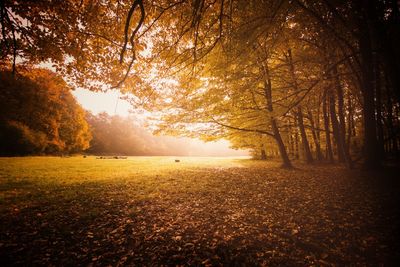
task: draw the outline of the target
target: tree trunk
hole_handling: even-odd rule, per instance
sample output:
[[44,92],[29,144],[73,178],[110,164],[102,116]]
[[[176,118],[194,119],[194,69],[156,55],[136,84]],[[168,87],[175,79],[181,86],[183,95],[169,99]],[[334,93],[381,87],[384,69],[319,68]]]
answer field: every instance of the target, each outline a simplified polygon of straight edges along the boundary
[[271,123],[274,136],[276,141],[282,161],[282,167],[285,168],[292,168],[292,165],[287,153],[286,148],[281,137],[277,123],[275,119],[273,117]]
[[304,126],[303,115],[301,107],[298,107],[297,109],[297,113],[296,115],[300,133],[301,138],[305,155],[306,161],[308,163],[313,163],[313,159],[310,147]]
[[260,152],[260,159],[262,160],[266,160],[267,158],[266,153],[264,147],[263,143],[262,145],[261,143]]
[[351,96],[352,95],[348,94],[347,104],[348,108],[347,127],[347,145],[346,150],[347,148],[347,152],[350,156],[351,141],[352,131],[354,123],[353,122],[353,108],[352,103]]
[[[282,161],[282,167],[285,168],[292,168],[292,165],[287,153],[286,148],[283,142],[277,123],[274,117],[270,116],[270,119],[273,132],[274,138],[276,141]],[[273,112],[272,95],[271,80],[269,74],[269,70],[267,62],[265,62],[262,66],[262,70],[264,74],[264,92],[267,106],[267,110],[271,113]]]
[[336,91],[338,98],[338,106],[339,126],[338,124],[339,132],[339,139],[340,141],[338,145],[342,146],[341,147],[340,151],[341,150],[343,154],[343,159],[349,169],[353,168],[353,165],[349,150],[349,143],[346,143],[346,130],[344,110],[344,94],[342,84],[340,80],[338,70],[337,72],[337,67],[334,67],[333,72],[334,76],[335,74]]
[[362,89],[363,103],[362,107],[363,111],[364,133],[364,150],[365,158],[364,167],[368,169],[377,169],[381,167],[381,162],[377,137],[376,124],[375,110],[374,77],[371,42],[369,29],[367,24],[364,23],[359,27],[364,30],[361,31],[359,40],[361,56],[361,60],[362,82],[361,87]]
[[[311,152],[310,147],[304,125],[302,108],[300,104],[298,104],[296,115],[298,125],[302,141],[304,151],[307,163],[312,163],[313,161],[312,153]],[[288,49],[288,55],[287,57],[290,70],[292,78],[293,85],[295,92],[298,92],[299,90],[296,77],[295,74],[295,68],[293,62],[292,56],[291,49]]]
[[383,125],[382,109],[381,92],[381,86],[380,71],[378,63],[376,57],[375,60],[375,81],[376,103],[376,110],[377,132],[378,142],[380,154],[380,158],[384,159],[385,153],[385,147]]
[[331,142],[329,124],[329,118],[327,104],[328,100],[326,95],[327,89],[324,91],[323,102],[323,115],[325,132],[326,146],[326,152],[327,156],[326,156],[329,161],[329,162],[334,163],[334,159]]
[[[365,11],[366,21],[363,21],[361,25],[365,37],[361,37],[369,41],[371,47],[371,51],[376,49],[380,55],[382,66],[391,82],[396,99],[400,104],[400,68],[397,56],[398,43],[397,39],[393,39],[393,35],[397,36],[400,32],[398,26],[400,22],[398,1],[394,0],[390,3],[392,9],[388,18],[386,18],[385,23],[380,17],[380,15],[388,11],[382,9],[384,5],[377,5],[376,1],[363,1]],[[388,28],[392,28],[389,31]],[[361,50],[361,43],[360,48]]]
[[323,156],[321,151],[319,139],[317,135],[316,129],[312,114],[310,110],[308,110],[308,116],[309,122],[310,120],[312,134],[314,142],[316,149],[316,156],[318,161],[322,161],[323,160]]
[[294,155],[295,159],[299,159],[299,138],[297,128],[297,124],[295,119],[295,126],[294,131],[295,131],[294,135],[295,143],[295,149],[294,153],[295,153]]
[[[321,110],[320,103],[321,105],[320,101],[322,100],[319,100],[319,101],[316,117],[315,126],[316,124],[316,129],[317,139],[319,140],[320,146],[321,147],[321,135],[320,120]],[[322,149],[321,148],[321,153],[322,153]]]
[[328,95],[329,105],[330,119],[332,126],[333,133],[334,139],[335,140],[338,154],[338,158],[339,162],[345,162],[344,153],[343,147],[344,147],[341,141],[341,136],[340,131],[339,124],[336,113],[336,104],[334,92],[329,88],[328,89]]
[[289,134],[289,155],[293,157],[294,157],[295,153],[294,143],[294,139],[292,129],[291,121],[289,118],[288,122],[289,122],[288,128]]
[[390,142],[390,152],[392,152],[396,154],[398,150],[396,138],[396,134],[394,126],[394,118],[393,113],[394,111],[393,106],[391,93],[387,83],[386,87],[387,95],[387,113],[388,111],[387,120],[389,136],[388,138]]

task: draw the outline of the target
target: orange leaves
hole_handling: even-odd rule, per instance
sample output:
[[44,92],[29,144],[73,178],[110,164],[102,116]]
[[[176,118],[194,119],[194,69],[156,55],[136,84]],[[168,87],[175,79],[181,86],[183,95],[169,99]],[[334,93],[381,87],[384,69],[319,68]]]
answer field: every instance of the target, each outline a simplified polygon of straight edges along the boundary
[[2,112],[1,116],[7,123],[8,127],[0,129],[1,133],[8,136],[5,147],[1,153],[10,154],[28,154],[65,152],[80,151],[88,147],[88,142],[90,138],[89,130],[86,122],[84,118],[83,111],[71,94],[70,89],[66,84],[61,77],[50,71],[45,69],[26,69],[28,70],[20,71],[22,75],[14,78],[8,72],[2,72],[1,75],[4,80],[2,84],[3,96],[9,96],[0,98],[0,102],[2,106]]

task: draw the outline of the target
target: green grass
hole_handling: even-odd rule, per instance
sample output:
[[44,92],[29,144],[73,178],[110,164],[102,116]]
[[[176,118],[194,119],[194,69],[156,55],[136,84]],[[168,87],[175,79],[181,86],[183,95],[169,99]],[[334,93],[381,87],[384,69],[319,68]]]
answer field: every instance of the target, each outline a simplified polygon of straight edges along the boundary
[[[12,158],[0,158],[0,175],[2,184],[8,181],[24,181],[54,183],[77,183],[112,180],[131,179],[140,179],[141,177],[155,175],[164,175],[168,172],[199,168],[221,168],[238,167],[251,164],[251,161],[244,159],[230,158],[190,157],[130,157],[127,159],[97,159],[93,156],[88,158],[78,157],[63,158],[57,157],[34,157]],[[176,163],[174,159],[178,159],[182,162]]]
[[[25,207],[31,202],[40,201],[47,197],[67,199],[77,197],[75,189],[80,188],[81,195],[105,193],[126,194],[129,190],[129,197],[139,199],[155,197],[158,193],[168,191],[175,192],[181,190],[200,190],[203,181],[194,181],[190,174],[201,169],[216,169],[248,166],[256,163],[248,159],[232,158],[186,157],[130,157],[126,159],[98,159],[93,156],[84,158],[76,156],[67,158],[55,157],[32,157],[0,158],[0,211],[8,208],[12,205],[21,205]],[[190,172],[182,177],[176,181],[176,175]],[[178,158],[180,162],[174,162]]]

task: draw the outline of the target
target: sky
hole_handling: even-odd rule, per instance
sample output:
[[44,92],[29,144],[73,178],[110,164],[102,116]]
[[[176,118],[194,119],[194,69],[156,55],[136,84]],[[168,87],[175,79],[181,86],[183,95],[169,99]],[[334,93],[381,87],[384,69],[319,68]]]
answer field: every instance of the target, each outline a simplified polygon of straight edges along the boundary
[[95,114],[97,114],[101,112],[105,112],[111,115],[116,115],[125,116],[129,115],[129,111],[131,108],[130,104],[127,101],[119,99],[120,93],[116,90],[110,90],[105,93],[103,92],[95,92],[80,88],[75,90],[71,92],[76,98],[79,103],[86,109],[90,111]]
[[[119,99],[120,93],[116,90],[104,92],[95,92],[80,88],[72,91],[72,93],[80,104],[87,110],[91,111],[93,114],[97,114],[101,112],[106,112],[111,115],[128,116],[129,112],[132,108],[130,104],[125,100]],[[230,144],[228,140],[221,140],[214,142],[205,142],[201,140],[188,138],[164,137],[170,143],[172,142],[188,148],[188,155],[193,156],[247,156],[250,154],[245,150],[235,150],[229,148]]]

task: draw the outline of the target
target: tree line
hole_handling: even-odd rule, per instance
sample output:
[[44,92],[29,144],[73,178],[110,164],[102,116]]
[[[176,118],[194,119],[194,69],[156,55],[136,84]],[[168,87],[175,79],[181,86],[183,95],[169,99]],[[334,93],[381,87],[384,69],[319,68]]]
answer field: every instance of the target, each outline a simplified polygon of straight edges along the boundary
[[181,145],[182,141],[161,137],[155,137],[141,125],[136,117],[132,116],[123,117],[116,115],[110,115],[104,112],[96,115],[82,108],[71,93],[72,89],[61,77],[48,69],[26,68],[19,68],[19,73],[14,75],[10,70],[0,71],[0,156],[51,155],[89,154],[98,155],[187,155],[190,151]]
[[308,163],[316,161],[339,161],[350,167],[361,159],[367,168],[379,168],[383,159],[399,154],[399,124],[400,82],[399,78],[400,16],[399,4],[396,0],[347,1],[325,0],[312,1],[292,0],[165,0],[156,2],[143,0],[127,1],[65,1],[61,4],[47,1],[2,1],[0,8],[2,16],[2,61],[14,65],[19,56],[30,62],[49,60],[73,83],[97,90],[115,87],[134,94],[129,101],[161,114],[155,121],[159,132],[199,136],[205,139],[229,138],[236,147],[252,148],[261,158],[278,152],[285,167],[291,167],[291,160],[301,157]]
[[2,70],[0,74],[0,152],[2,156],[12,155],[47,154],[76,153],[80,152],[88,148],[91,137],[90,130],[85,118],[85,112],[77,102],[70,92],[70,89],[62,78],[49,70],[41,69],[27,69],[24,71],[20,70],[20,74],[14,75],[9,71]]
[[104,112],[96,115],[88,112],[86,117],[92,133],[92,139],[90,143],[90,147],[84,153],[99,155],[123,155],[132,156],[136,155],[141,156],[182,156],[199,153],[198,147],[185,147],[185,140],[175,140],[177,139],[161,136],[155,136],[142,125],[134,115],[122,117],[117,115],[110,115]]

